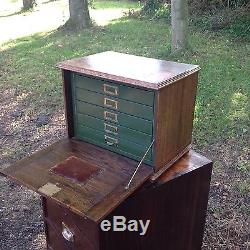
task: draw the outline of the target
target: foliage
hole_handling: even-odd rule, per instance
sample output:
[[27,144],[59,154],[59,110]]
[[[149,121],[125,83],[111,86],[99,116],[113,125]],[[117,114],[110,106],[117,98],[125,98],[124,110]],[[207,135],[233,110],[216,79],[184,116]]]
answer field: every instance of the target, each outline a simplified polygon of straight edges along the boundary
[[250,16],[248,12],[244,9],[242,8],[237,8],[239,9],[232,10],[228,9],[214,13],[214,14],[195,15],[191,16],[190,21],[193,25],[200,29],[204,31],[207,30],[217,31],[227,33],[231,35],[231,37],[235,38],[249,40],[250,42]]
[[191,13],[199,14],[203,13],[212,12],[210,13],[216,12],[223,9],[230,8],[232,9],[240,7],[247,7],[248,3],[249,5],[249,0],[201,0],[203,1],[197,0],[189,0],[189,4]]
[[142,9],[141,11],[141,15],[144,16],[148,16],[155,19],[163,19],[170,20],[170,16],[171,12],[170,8],[170,4],[167,3],[162,0],[147,0],[144,4]]

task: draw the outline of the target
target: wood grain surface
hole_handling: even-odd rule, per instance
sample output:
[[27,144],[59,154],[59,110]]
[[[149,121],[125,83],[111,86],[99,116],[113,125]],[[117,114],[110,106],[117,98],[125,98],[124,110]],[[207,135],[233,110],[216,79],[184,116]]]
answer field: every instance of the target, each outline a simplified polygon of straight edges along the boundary
[[113,216],[123,216],[128,220],[144,220],[142,221],[150,220],[150,224],[146,235],[141,236],[136,232],[115,232],[109,231],[100,233],[101,238],[100,243],[100,250],[125,250],[129,249],[138,250],[201,250],[206,214],[212,167],[212,162],[204,157],[192,151],[190,151],[169,169],[153,184],[144,185],[106,217],[108,220],[112,220]]
[[155,171],[159,170],[169,163],[173,159],[186,149],[191,144],[194,112],[196,91],[198,78],[198,73],[195,73],[187,77],[178,81],[174,84],[168,86],[158,92],[157,99],[155,121],[155,150],[154,148],[155,156]]
[[[111,211],[147,180],[154,170],[148,165],[142,165],[136,175],[129,189],[125,191],[125,187],[137,166],[137,162],[85,142],[72,139],[64,139],[28,157],[1,171],[1,174],[11,178],[15,181],[37,192],[43,196],[48,197],[65,207],[84,217],[88,217],[94,221],[98,221]],[[52,173],[51,169],[59,163],[71,156],[75,156],[101,169],[97,174],[90,178],[82,184],[75,182],[56,174]]]
[[58,63],[57,66],[62,69],[79,73],[86,75],[108,80],[115,81],[134,86],[157,90],[189,75],[197,71],[200,69],[198,65],[193,65],[174,62],[143,57],[109,51],[100,53],[80,58],[76,58]]

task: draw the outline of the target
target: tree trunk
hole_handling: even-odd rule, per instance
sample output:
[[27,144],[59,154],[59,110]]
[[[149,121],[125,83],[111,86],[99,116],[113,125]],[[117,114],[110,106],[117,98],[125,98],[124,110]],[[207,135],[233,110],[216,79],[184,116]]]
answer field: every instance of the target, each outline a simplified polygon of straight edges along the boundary
[[36,0],[23,0],[23,9],[29,9],[34,7],[35,1]]
[[69,7],[70,17],[67,23],[72,29],[81,29],[89,27],[91,22],[90,23],[90,18],[88,4],[88,0],[69,0]]
[[187,48],[188,44],[187,25],[188,27],[188,7],[187,0],[172,0],[171,3],[171,18],[172,38],[172,52],[176,52],[181,50],[185,50]]

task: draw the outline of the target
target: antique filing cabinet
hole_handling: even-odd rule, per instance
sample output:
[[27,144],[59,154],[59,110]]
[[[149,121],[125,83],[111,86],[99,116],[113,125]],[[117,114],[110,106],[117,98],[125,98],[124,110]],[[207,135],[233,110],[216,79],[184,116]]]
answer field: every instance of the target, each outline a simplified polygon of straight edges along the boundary
[[[191,141],[192,125],[199,66],[183,64],[111,52],[105,52],[81,58],[62,62],[57,66],[62,68],[68,137],[30,156],[1,171],[0,173],[33,190],[42,196],[47,247],[52,250],[150,250],[193,250],[200,249],[204,225],[212,164],[210,161],[192,151],[178,161],[183,154],[188,151]],[[152,223],[148,234],[142,237],[135,234],[108,232],[101,232],[100,227],[101,220],[110,218],[114,215],[122,215],[132,219],[151,219]],[[165,170],[172,164],[173,168]]]
[[151,165],[154,169],[155,175],[151,178],[156,178],[175,161],[188,151],[191,141],[194,109],[199,67],[195,65],[184,64],[124,54],[109,51],[89,56],[70,60],[59,63],[58,67],[62,69],[63,74],[66,102],[66,111],[68,124],[69,136],[81,139],[130,158],[140,161],[147,149],[151,147],[144,159],[144,163]]
[[[177,250],[200,250],[202,243],[212,166],[212,162],[191,150],[158,178],[154,183],[147,181],[153,169],[146,165],[142,165],[138,172],[130,189],[124,190],[125,184],[136,165],[134,161],[87,143],[71,139],[66,139],[56,143],[24,160],[2,171],[3,175],[7,176],[39,193],[42,197],[42,201],[44,213],[44,221],[48,250]],[[138,232],[115,232],[111,230],[106,232],[102,231],[100,227],[101,220],[107,219],[112,222],[114,216],[123,216],[128,220],[151,220],[147,233],[141,237]],[[68,158],[69,154],[86,162],[81,167],[83,171],[76,175],[79,181],[90,167],[93,172],[92,166],[97,166],[102,170],[82,182],[77,182],[67,177],[55,174],[51,171],[57,163],[64,159],[64,163],[74,165],[74,160]]]

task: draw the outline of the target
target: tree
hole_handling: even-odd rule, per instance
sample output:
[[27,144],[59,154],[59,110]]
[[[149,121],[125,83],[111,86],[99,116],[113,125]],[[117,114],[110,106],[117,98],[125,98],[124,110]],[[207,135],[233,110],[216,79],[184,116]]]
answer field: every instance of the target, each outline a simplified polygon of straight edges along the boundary
[[175,52],[186,49],[188,45],[188,36],[187,32],[188,20],[188,5],[187,0],[172,0],[171,3],[171,19],[172,39],[172,52]]
[[33,8],[35,4],[35,0],[23,0],[23,8],[24,10],[28,9]]
[[81,29],[89,27],[91,23],[89,12],[88,4],[88,0],[69,0],[69,7],[70,17],[66,24],[66,26],[67,26],[72,29]]

